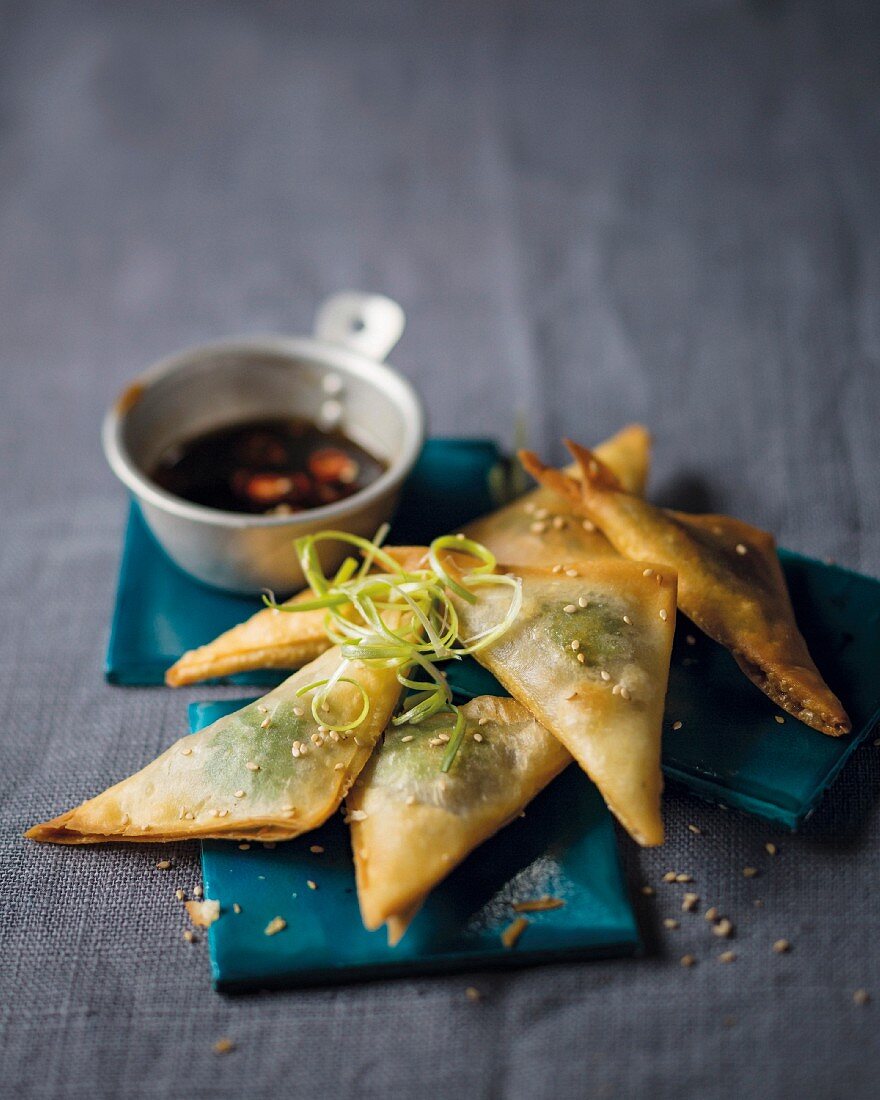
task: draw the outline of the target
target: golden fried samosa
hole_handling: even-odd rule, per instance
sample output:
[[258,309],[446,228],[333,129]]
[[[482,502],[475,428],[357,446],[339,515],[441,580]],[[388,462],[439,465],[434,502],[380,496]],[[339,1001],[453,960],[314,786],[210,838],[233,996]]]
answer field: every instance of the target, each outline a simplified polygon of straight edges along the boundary
[[356,721],[368,698],[370,712],[354,730],[335,734],[316,722],[312,713],[313,692],[297,697],[298,688],[333,677],[343,659],[335,646],[256,702],[179,741],[142,770],[65,814],[27,831],[33,840],[70,844],[122,841],[156,842],[199,838],[284,840],[318,827],[336,810],[363,767],[392,714],[401,690],[396,670],[371,668],[359,661],[348,662],[341,679],[330,688],[326,700],[328,722],[339,727]]
[[531,473],[580,501],[583,512],[600,527],[619,552],[631,560],[651,559],[678,571],[678,605],[705,633],[728,648],[745,674],[776,704],[807,725],[833,737],[850,732],[851,724],[842,704],[826,685],[814,663],[798,627],[772,535],[729,516],[693,515],[660,509],[628,493],[601,460],[587,449],[568,443],[581,469],[581,482],[559,478],[558,471],[546,471],[534,455],[522,456]]
[[530,712],[513,699],[481,696],[461,707],[466,723],[465,735],[450,769],[445,775],[439,768],[448,746],[437,736],[451,731],[451,715],[440,713],[415,725],[409,723],[388,729],[383,745],[375,752],[347,798],[351,825],[358,894],[364,926],[372,930],[388,922],[389,941],[396,944],[428,893],[475,849],[517,815],[572,759],[559,741],[539,725]]
[[[674,570],[610,558],[553,571],[517,566],[511,571],[522,579],[523,603],[516,620],[504,634],[474,655],[546,729],[555,734],[599,788],[610,810],[638,843],[647,846],[662,844],[660,747],[662,721],[675,620],[676,579]],[[462,639],[473,638],[503,619],[508,597],[503,587],[474,587],[475,603],[454,596]]]
[[[166,671],[165,680],[169,686],[184,686],[217,677],[224,677],[258,669],[295,669],[311,661],[331,646],[325,627],[326,609],[291,612],[282,611],[275,608],[263,608],[249,619],[225,632],[211,642],[185,653]],[[404,568],[416,568],[425,551],[423,547],[395,547],[386,549]],[[286,607],[314,599],[314,593],[307,589],[288,601]]]
[[[466,535],[486,546],[500,560],[512,565],[549,565],[618,556],[608,541],[590,520],[586,519],[565,493],[561,495],[547,487],[540,485],[513,502],[472,522],[463,529]],[[597,447],[596,451],[632,493],[643,495],[650,461],[650,435],[642,425],[629,425]],[[565,475],[577,477],[576,464],[564,470]]]

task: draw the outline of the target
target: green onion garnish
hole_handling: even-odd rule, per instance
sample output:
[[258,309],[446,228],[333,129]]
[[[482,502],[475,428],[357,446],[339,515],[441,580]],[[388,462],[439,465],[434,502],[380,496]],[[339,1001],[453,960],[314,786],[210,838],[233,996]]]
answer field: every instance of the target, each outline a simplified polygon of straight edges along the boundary
[[[325,628],[330,640],[341,647],[343,660],[333,677],[300,688],[298,696],[313,691],[312,713],[316,721],[337,732],[347,732],[359,726],[369,714],[369,698],[362,687],[344,674],[350,662],[358,660],[374,667],[396,668],[399,682],[408,692],[393,724],[417,723],[444,710],[454,717],[452,733],[440,769],[448,773],[463,741],[466,723],[437,664],[470,655],[496,641],[516,620],[522,601],[521,579],[494,573],[496,559],[484,545],[460,535],[439,537],[429,545],[427,567],[407,571],[382,545],[388,529],[386,524],[372,541],[342,531],[324,531],[298,539],[295,545],[305,577],[315,596],[309,601],[279,606],[271,596],[264,596],[265,605],[284,612],[325,609]],[[489,586],[510,587],[511,599],[502,621],[468,639],[459,639],[459,619],[452,596],[475,603],[475,588]],[[321,713],[335,684],[343,681],[359,687],[365,703],[354,722],[334,725]],[[347,557],[331,578],[324,573],[317,548],[324,541],[345,543],[358,549],[363,559],[359,566],[354,557]],[[453,576],[440,557],[444,551],[460,551],[480,563],[463,576]]]

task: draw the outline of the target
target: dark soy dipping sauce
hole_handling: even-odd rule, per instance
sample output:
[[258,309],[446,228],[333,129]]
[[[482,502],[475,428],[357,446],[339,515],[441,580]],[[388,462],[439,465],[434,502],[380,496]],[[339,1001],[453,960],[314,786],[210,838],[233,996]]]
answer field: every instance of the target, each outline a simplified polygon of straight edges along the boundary
[[166,491],[196,504],[231,512],[271,515],[291,514],[340,501],[367,487],[384,472],[387,466],[337,429],[323,430],[307,419],[273,418],[249,421],[215,429],[168,448],[150,473],[154,481]]

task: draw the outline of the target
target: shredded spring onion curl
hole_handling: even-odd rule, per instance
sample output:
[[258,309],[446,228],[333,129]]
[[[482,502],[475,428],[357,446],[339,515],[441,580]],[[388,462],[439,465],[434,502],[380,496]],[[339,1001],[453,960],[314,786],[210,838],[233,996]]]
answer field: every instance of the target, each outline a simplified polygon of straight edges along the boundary
[[[492,644],[514,623],[522,604],[522,584],[519,578],[495,573],[496,559],[484,545],[459,535],[436,538],[428,549],[426,568],[406,569],[381,546],[389,530],[385,524],[372,541],[343,531],[324,531],[298,539],[295,545],[303,572],[315,598],[282,606],[270,594],[263,597],[267,607],[290,613],[324,608],[326,612],[324,626],[330,641],[340,646],[343,659],[333,677],[300,687],[298,697],[312,692],[311,709],[316,722],[343,734],[358,727],[368,716],[370,704],[366,690],[345,674],[352,661],[360,661],[377,668],[396,669],[399,681],[407,693],[393,724],[418,723],[435,714],[447,711],[453,724],[440,769],[448,773],[463,741],[466,724],[438,663],[471,655]],[[474,603],[477,598],[474,588],[509,587],[512,596],[502,620],[468,639],[459,639],[459,619],[452,596]],[[334,723],[329,711],[329,696],[337,682],[352,684],[361,690],[363,705],[357,718],[345,724]],[[361,553],[362,562],[349,555],[330,578],[325,574],[317,548],[321,542],[343,542]],[[452,575],[444,560],[443,551],[456,551],[478,560],[466,575]]]

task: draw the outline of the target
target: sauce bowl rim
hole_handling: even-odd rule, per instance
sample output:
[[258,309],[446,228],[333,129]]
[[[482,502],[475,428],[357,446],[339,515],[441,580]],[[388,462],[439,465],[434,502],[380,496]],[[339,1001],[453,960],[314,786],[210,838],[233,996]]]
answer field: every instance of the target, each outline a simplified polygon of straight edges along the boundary
[[[193,346],[163,358],[130,381],[109,407],[102,422],[101,437],[105,457],[116,476],[138,498],[173,516],[210,526],[239,529],[296,526],[308,527],[329,526],[398,488],[414,466],[425,439],[425,416],[422,402],[411,383],[396,369],[367,355],[315,337],[290,337],[271,334],[246,336],[233,336]],[[259,515],[227,511],[189,502],[159,487],[133,459],[122,437],[127,419],[145,391],[211,355],[234,353],[242,354],[268,352],[290,359],[304,360],[325,369],[355,376],[374,386],[401,413],[404,426],[399,449],[388,461],[388,468],[371,484],[340,501],[291,514]]]

